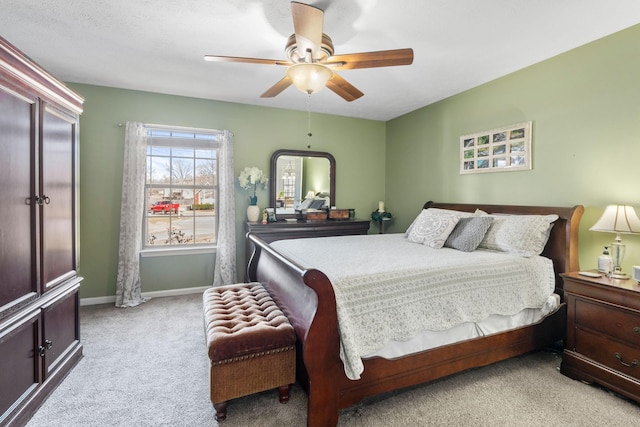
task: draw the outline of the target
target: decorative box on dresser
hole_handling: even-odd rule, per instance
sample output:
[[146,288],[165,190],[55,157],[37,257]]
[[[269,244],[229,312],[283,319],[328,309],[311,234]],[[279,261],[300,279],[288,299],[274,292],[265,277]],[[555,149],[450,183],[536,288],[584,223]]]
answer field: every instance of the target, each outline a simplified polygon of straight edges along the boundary
[[[245,222],[245,232],[255,234],[268,243],[278,240],[298,238],[321,237],[348,235],[361,235],[368,234],[370,220],[354,219],[332,220],[328,219],[309,221],[305,220],[293,221],[280,221],[263,224],[259,222]],[[251,242],[247,239],[246,242],[246,255],[248,263],[253,250]]]
[[78,127],[83,99],[49,74],[0,37],[0,200],[0,270],[2,274],[0,287],[0,425],[23,425],[82,356],[78,314],[78,292],[82,278],[77,275],[78,257],[77,213]]
[[564,293],[567,306],[567,337],[560,371],[571,378],[588,382],[594,382],[640,403],[640,287],[635,280],[610,279],[605,276],[596,278],[587,277],[574,272],[561,275],[564,279]]

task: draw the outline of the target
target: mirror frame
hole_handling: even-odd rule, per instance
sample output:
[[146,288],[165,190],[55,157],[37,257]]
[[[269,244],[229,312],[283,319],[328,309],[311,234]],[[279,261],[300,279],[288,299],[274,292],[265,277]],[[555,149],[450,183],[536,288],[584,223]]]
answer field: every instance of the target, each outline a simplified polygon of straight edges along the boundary
[[[277,189],[276,185],[277,181],[277,161],[280,156],[322,157],[328,159],[330,169],[329,173],[330,185],[330,206],[335,206],[336,172],[336,162],[334,156],[327,152],[299,150],[285,149],[281,149],[276,151],[272,154],[270,166],[269,197],[269,205],[275,209],[276,203],[276,195]],[[296,214],[278,214],[276,210],[276,217],[279,219],[296,218]]]

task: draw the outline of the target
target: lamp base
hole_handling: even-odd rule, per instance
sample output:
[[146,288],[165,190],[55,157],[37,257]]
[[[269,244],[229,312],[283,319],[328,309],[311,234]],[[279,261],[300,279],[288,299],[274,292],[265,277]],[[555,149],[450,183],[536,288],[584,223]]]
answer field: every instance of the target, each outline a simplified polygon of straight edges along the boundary
[[614,241],[611,245],[612,256],[613,262],[613,270],[610,278],[621,280],[625,280],[630,279],[628,275],[622,272],[621,267],[624,257],[626,250],[626,245],[621,242],[620,233],[617,233],[616,239]]

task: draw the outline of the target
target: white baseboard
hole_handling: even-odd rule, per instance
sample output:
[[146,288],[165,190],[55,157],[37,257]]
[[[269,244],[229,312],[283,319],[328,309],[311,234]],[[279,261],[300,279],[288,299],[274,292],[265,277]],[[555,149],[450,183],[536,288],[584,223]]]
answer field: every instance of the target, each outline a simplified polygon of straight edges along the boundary
[[[184,288],[160,291],[142,292],[142,296],[146,298],[154,298],[174,296],[185,295],[197,293],[203,293],[209,286],[202,287]],[[109,296],[89,298],[80,298],[80,306],[103,304],[115,303],[115,295],[113,296]]]

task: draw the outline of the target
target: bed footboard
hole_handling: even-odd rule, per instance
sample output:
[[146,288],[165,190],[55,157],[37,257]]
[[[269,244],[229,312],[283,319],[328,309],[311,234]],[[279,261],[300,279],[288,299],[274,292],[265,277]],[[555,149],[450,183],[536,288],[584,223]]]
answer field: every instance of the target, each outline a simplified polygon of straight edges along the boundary
[[247,236],[254,248],[248,266],[247,276],[249,280],[262,282],[276,303],[289,319],[297,335],[297,378],[308,394],[308,426],[319,426],[336,425],[338,421],[339,394],[334,390],[340,377],[344,377],[342,365],[339,355],[338,325],[334,291],[329,279],[319,270],[303,268],[275,251],[264,241],[250,232]]

